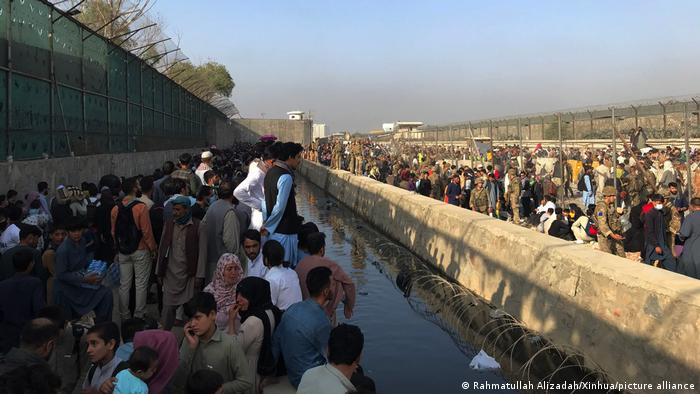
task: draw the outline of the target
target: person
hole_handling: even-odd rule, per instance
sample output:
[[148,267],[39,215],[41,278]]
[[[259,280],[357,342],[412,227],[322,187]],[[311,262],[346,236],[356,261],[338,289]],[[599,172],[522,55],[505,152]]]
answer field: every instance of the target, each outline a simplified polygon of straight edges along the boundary
[[52,305],[53,303],[53,284],[56,273],[55,272],[56,251],[67,237],[67,233],[64,226],[61,224],[54,224],[49,231],[49,242],[41,257],[43,268],[46,270],[47,278],[46,290],[47,304]]
[[147,324],[145,320],[140,318],[131,318],[121,322],[121,334],[122,344],[116,349],[115,355],[122,360],[129,360],[134,349],[134,345],[133,342],[135,334],[140,331],[144,330]]
[[596,225],[598,231],[597,238],[600,250],[604,252],[614,254],[622,257],[626,257],[623,244],[624,237],[621,235],[622,229],[620,221],[620,216],[614,206],[615,198],[617,192],[613,186],[605,186],[601,192],[602,199],[596,204],[594,214]]
[[171,178],[176,179],[180,179],[184,181],[187,187],[186,192],[188,196],[196,196],[202,184],[201,180],[190,168],[190,164],[192,160],[192,156],[188,153],[184,153],[179,156],[178,169],[171,173]]
[[600,204],[600,200],[604,199],[603,192],[606,185],[606,181],[611,178],[611,167],[612,163],[609,157],[605,157],[600,165],[596,167],[594,171],[596,190],[595,198],[596,204]]
[[195,174],[200,180],[202,184],[206,184],[204,177],[204,174],[208,171],[212,170],[211,164],[213,156],[212,151],[206,151],[201,153],[201,162],[197,168]]
[[250,163],[248,173],[246,177],[234,190],[234,195],[239,202],[246,205],[251,208],[251,229],[260,230],[263,224],[262,204],[265,198],[263,189],[264,179],[268,170],[273,166],[276,156],[275,149],[268,145],[260,143],[258,153],[261,158]]
[[95,311],[95,322],[111,321],[113,304],[112,290],[100,285],[102,278],[94,273],[86,275],[84,271],[92,259],[92,254],[87,252],[87,239],[83,236],[84,224],[80,218],[72,218],[66,226],[68,236],[57,250],[56,254],[54,290],[54,300],[56,304],[61,306],[69,319],[82,316],[91,311]]
[[647,136],[642,127],[637,127],[636,129],[632,129],[632,132],[630,138],[630,145],[640,150],[646,147]]
[[700,198],[694,197],[690,201],[691,213],[685,218],[678,236],[685,241],[683,251],[679,257],[677,271],[680,274],[695,278],[700,280],[700,241],[698,240],[700,237]]
[[149,388],[146,383],[154,374],[158,366],[158,353],[154,350],[146,346],[136,347],[129,359],[129,367],[123,370],[116,375],[116,383],[114,387],[114,394],[149,394]]
[[243,250],[247,259],[245,277],[257,277],[264,278],[268,271],[268,268],[264,265],[263,258],[261,251],[261,237],[260,232],[254,229],[248,229],[243,235],[243,245],[242,243]]
[[141,178],[138,181],[141,191],[141,196],[136,199],[144,203],[149,211],[153,207],[155,203],[152,199],[153,194],[154,182],[153,177],[149,175]]
[[20,337],[20,345],[9,350],[0,360],[0,375],[4,375],[8,372],[20,367],[31,367],[42,366],[49,367],[47,362],[52,355],[59,332],[59,328],[53,324],[51,320],[44,318],[36,318],[26,323],[22,329]]
[[430,179],[428,178],[428,174],[426,170],[421,173],[421,177],[418,184],[416,189],[418,193],[424,196],[430,196],[432,191],[432,185]]
[[31,275],[34,263],[33,253],[29,250],[21,250],[13,255],[12,259],[15,275],[0,282],[0,354],[6,353],[10,349],[19,345],[21,330],[26,323],[36,316],[39,311],[44,307],[45,303],[44,287],[40,279]]
[[278,241],[285,250],[284,260],[292,264],[296,264],[297,258],[298,233],[303,220],[297,213],[294,185],[294,171],[300,163],[303,147],[298,143],[286,142],[279,149],[278,157],[273,167],[265,174],[264,185],[265,200],[263,205],[264,223],[261,234],[269,234],[268,239]]
[[197,371],[204,369],[210,369],[220,374],[225,382],[222,387],[222,394],[242,393],[249,389],[253,386],[253,378],[244,353],[239,342],[230,336],[217,329],[217,305],[213,294],[202,292],[195,295],[185,306],[185,314],[189,319],[184,329],[185,338],[180,348],[180,358],[178,370],[176,377],[176,386],[183,390],[188,378]]
[[[47,365],[38,364],[31,366],[21,366],[10,371],[4,374],[0,375],[0,393],[5,394],[58,394],[61,386],[61,378],[54,373]],[[66,391],[60,391],[62,394]]]
[[130,317],[129,305],[131,286],[135,284],[135,304],[133,316],[143,318],[146,314],[146,306],[148,287],[151,271],[152,258],[156,251],[156,245],[151,226],[150,218],[147,207],[144,203],[138,200],[142,195],[140,186],[137,178],[133,177],[125,180],[122,184],[122,189],[126,196],[111,210],[111,219],[112,233],[117,247],[120,275],[119,298],[119,309],[121,318],[126,319]]
[[575,239],[574,235],[572,232],[566,217],[563,213],[562,208],[557,208],[553,217],[555,218],[552,222],[547,231],[547,234],[567,241],[574,241]]
[[583,206],[595,205],[595,200],[594,185],[592,179],[592,171],[589,165],[584,166],[584,171],[578,184],[577,187],[580,192],[582,192],[582,200]]
[[459,175],[453,176],[451,181],[446,187],[446,192],[447,200],[448,204],[453,205],[458,205],[459,202],[458,199],[461,194],[461,189],[459,183]]
[[265,266],[269,269],[264,278],[270,283],[272,299],[273,304],[282,310],[286,310],[293,304],[302,301],[302,294],[300,289],[298,276],[293,269],[284,266],[283,261],[285,252],[281,244],[275,240],[268,240],[263,247],[263,259]]
[[0,261],[0,280],[4,280],[13,276],[15,272],[13,260],[13,256],[19,252],[28,252],[32,257],[33,262],[32,267],[32,274],[39,278],[44,282],[48,279],[48,275],[42,264],[41,253],[37,248],[39,239],[42,235],[41,230],[36,226],[25,224],[20,224],[19,243],[4,252]]
[[355,386],[351,381],[352,376],[358,369],[364,344],[364,337],[358,326],[342,324],[333,329],[330,333],[328,344],[328,363],[307,370],[303,375],[296,394],[345,394],[356,390]]
[[276,359],[283,357],[291,385],[296,389],[299,385],[303,374],[308,370],[326,363],[325,355],[331,328],[331,324],[323,307],[333,298],[331,286],[332,271],[326,267],[316,267],[308,273],[306,283],[311,298],[292,305],[283,315],[273,339],[273,353]]
[[219,330],[226,330],[229,320],[229,312],[231,308],[235,303],[236,297],[236,287],[243,277],[243,269],[237,256],[230,253],[224,253],[219,259],[213,281],[206,286],[204,291],[213,295],[217,305],[217,312],[216,323]]
[[101,391],[104,385],[112,386],[114,382],[113,378],[120,372],[128,367],[128,363],[115,356],[115,354],[120,338],[118,326],[114,322],[106,321],[95,325],[88,330],[86,336],[88,358],[92,364],[88,371],[82,386],[83,389],[82,394],[96,394]]
[[44,214],[50,215],[50,211],[48,202],[47,197],[49,193],[49,187],[47,182],[43,181],[37,184],[37,190],[39,194],[39,200],[41,205],[41,209]]
[[508,175],[509,183],[507,187],[506,195],[506,199],[509,203],[512,211],[513,223],[520,224],[520,207],[521,185],[520,181],[516,173],[516,169],[512,168],[508,170]]
[[234,197],[233,192],[234,188],[232,183],[228,181],[223,181],[219,188],[219,199],[212,204],[208,209],[206,214],[200,224],[203,232],[203,238],[200,238],[200,252],[204,255],[200,257],[205,263],[205,282],[211,282],[218,265],[219,258],[226,253],[239,255],[240,251],[240,242],[241,226],[233,202]]
[[[255,394],[261,392],[261,384],[264,376],[271,375],[276,372],[276,364],[272,352],[272,336],[281,318],[282,312],[272,304],[269,281],[256,277],[247,277],[238,284],[236,291],[236,304],[232,307],[229,316],[229,325],[228,334],[235,336],[242,347],[248,361],[248,365],[254,376],[254,385],[248,390],[248,394]],[[237,319],[240,315],[240,329],[236,328]]]
[[664,210],[664,206],[665,198],[659,194],[655,194],[650,198],[653,205],[653,209],[646,213],[643,218],[644,228],[645,256],[645,262],[648,264],[661,267],[674,272],[676,271],[676,262],[666,239],[667,225]]
[[20,243],[20,230],[19,225],[22,215],[22,210],[18,206],[11,205],[3,210],[8,221],[8,225],[7,226],[0,236],[0,253],[4,254],[6,251]]
[[331,286],[334,297],[328,304],[324,306],[326,312],[333,325],[336,321],[336,309],[340,302],[344,301],[344,315],[346,319],[351,319],[356,300],[356,287],[351,278],[339,265],[325,256],[325,234],[317,232],[307,236],[307,243],[310,255],[304,258],[295,269],[299,279],[303,299],[307,299],[310,297],[308,289],[306,286],[306,279],[310,271],[315,268],[320,266],[324,266],[332,270]]
[[163,183],[168,179],[170,179],[171,175],[175,169],[175,164],[171,161],[165,161],[162,166],[162,170],[163,176],[153,182],[153,199],[154,205],[158,206],[162,206],[167,198],[164,191],[162,187]]
[[220,394],[224,385],[223,377],[215,371],[208,369],[203,369],[197,371],[190,376],[187,382],[187,394]]
[[473,211],[484,214],[487,214],[489,210],[489,198],[488,191],[484,187],[484,182],[482,178],[479,178],[475,180],[476,186],[470,193],[470,200],[469,205]]
[[165,330],[170,330],[175,322],[175,313],[178,307],[183,305],[193,297],[196,288],[201,289],[205,276],[206,262],[200,252],[201,237],[203,236],[203,230],[198,219],[192,217],[190,198],[183,196],[179,196],[172,201],[173,218],[165,224],[158,251],[156,262],[156,273],[163,290],[162,325]]
[[584,242],[590,242],[594,240],[594,237],[590,235],[587,229],[592,225],[592,221],[590,218],[593,214],[593,209],[588,208],[585,215],[580,215],[576,214],[573,219],[573,224],[571,225],[571,229],[573,233],[576,240]]
[[37,318],[47,318],[60,330],[52,353],[48,360],[51,370],[61,377],[61,393],[72,393],[77,385],[80,373],[80,368],[78,364],[79,355],[75,345],[75,339],[72,328],[69,326],[62,308],[55,305],[51,305],[43,308],[37,313]]
[[159,360],[157,369],[151,378],[147,381],[149,393],[154,394],[158,394],[170,392],[169,388],[177,370],[179,362],[178,349],[178,340],[172,332],[163,330],[152,329],[137,332],[134,337],[134,346],[138,348],[146,346],[156,351]]

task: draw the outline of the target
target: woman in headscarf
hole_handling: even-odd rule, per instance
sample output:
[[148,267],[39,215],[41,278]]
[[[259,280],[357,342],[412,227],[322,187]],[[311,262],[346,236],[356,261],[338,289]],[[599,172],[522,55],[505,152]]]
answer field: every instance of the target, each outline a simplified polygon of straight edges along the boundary
[[673,164],[670,160],[665,160],[663,164],[663,171],[658,183],[658,186],[660,190],[664,191],[668,190],[668,184],[677,181],[676,176],[675,170]]
[[[272,303],[269,281],[256,277],[247,277],[238,284],[236,302],[230,313],[228,333],[236,336],[246,355],[251,371],[256,371],[255,378],[255,384],[245,393],[252,394],[262,393],[261,382],[264,377],[274,374],[276,365],[272,353],[272,335],[280,320],[282,312]],[[240,328],[236,329],[236,321],[240,314]]]
[[236,255],[229,253],[224,253],[218,260],[215,274],[211,283],[205,287],[204,291],[213,294],[217,304],[217,314],[216,323],[219,330],[225,330],[229,320],[229,311],[236,301],[236,287],[243,277],[243,270],[240,261]]
[[158,366],[157,370],[151,378],[147,381],[149,393],[154,394],[168,393],[172,391],[169,386],[177,370],[179,363],[179,357],[177,341],[175,336],[172,332],[163,330],[148,330],[137,332],[134,337],[134,348],[145,346],[155,350],[158,354]]

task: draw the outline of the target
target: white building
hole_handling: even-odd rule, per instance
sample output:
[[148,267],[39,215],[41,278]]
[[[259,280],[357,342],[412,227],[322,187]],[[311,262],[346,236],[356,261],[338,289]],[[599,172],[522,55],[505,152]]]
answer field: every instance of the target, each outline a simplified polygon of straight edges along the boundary
[[291,112],[287,112],[288,118],[290,120],[303,120],[304,118],[304,111],[289,111]]
[[318,124],[314,123],[313,126],[313,132],[312,139],[321,138],[323,138],[330,135],[330,131],[326,124]]

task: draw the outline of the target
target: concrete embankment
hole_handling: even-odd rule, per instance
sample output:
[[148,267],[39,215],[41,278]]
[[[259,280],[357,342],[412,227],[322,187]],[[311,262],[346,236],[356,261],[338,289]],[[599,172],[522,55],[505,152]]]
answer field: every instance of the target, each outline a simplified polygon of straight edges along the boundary
[[695,384],[694,390],[668,390],[672,392],[695,392],[700,385],[700,281],[610,255],[551,237],[366,178],[354,176],[345,171],[330,170],[311,162],[304,162],[299,173],[351,208],[360,216],[467,288],[519,319],[529,328],[540,332],[556,344],[574,349],[584,355],[588,366],[602,368],[613,382],[644,383],[653,384],[652,392],[661,382]]
[[18,191],[22,197],[28,192],[36,190],[37,182],[46,181],[52,190],[59,185],[73,185],[80,186],[81,182],[85,181],[98,183],[100,177],[107,174],[114,174],[118,176],[133,176],[138,174],[151,175],[155,169],[161,167],[164,161],[169,160],[177,163],[178,156],[184,152],[197,153],[198,148],[112,154],[103,154],[38,160],[7,162],[0,163],[0,185],[3,185],[3,192],[10,188]]

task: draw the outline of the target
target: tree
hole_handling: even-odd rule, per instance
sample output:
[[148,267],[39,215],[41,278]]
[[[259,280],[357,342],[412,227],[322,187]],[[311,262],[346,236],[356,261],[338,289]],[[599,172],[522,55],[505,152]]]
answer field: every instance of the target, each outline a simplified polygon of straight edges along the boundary
[[214,92],[224,96],[229,97],[231,94],[235,84],[231,76],[225,66],[219,63],[211,61],[208,62],[196,67],[196,71],[202,75]]

